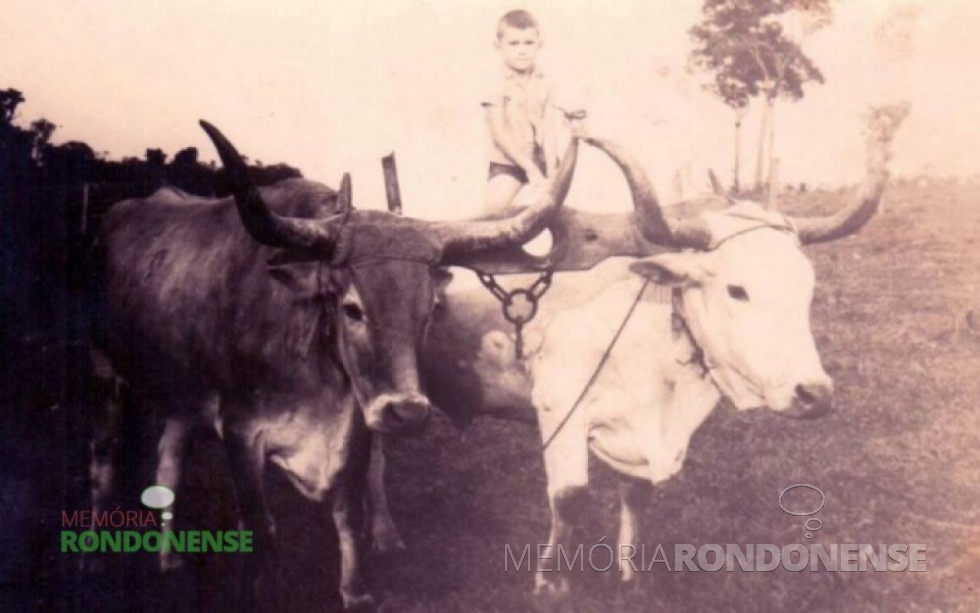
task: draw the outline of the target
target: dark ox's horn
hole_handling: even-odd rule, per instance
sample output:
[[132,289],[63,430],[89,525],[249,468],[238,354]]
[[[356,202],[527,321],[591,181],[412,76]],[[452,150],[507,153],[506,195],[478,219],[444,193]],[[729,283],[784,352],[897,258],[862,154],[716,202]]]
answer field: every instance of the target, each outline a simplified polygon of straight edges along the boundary
[[577,158],[578,148],[577,138],[573,138],[569,144],[556,175],[534,203],[511,217],[490,221],[433,222],[428,226],[442,246],[441,264],[450,265],[474,251],[488,250],[522,244],[544,229],[555,211],[561,206],[569,190]]
[[[201,120],[200,124],[215,145],[229,178],[239,214],[245,228],[254,239],[261,243],[275,247],[295,249],[327,254],[331,252],[339,232],[340,224],[321,219],[317,220],[283,217],[272,212],[262,198],[237,150],[219,130],[208,122]],[[351,190],[349,177],[345,174],[338,197],[338,205],[342,211],[350,208]]]
[[[331,254],[343,224],[338,222],[351,211],[351,190],[349,176],[345,175],[340,188],[337,207],[342,213],[326,219],[304,219],[279,216],[270,210],[252,181],[241,157],[230,142],[213,125],[201,120],[201,125],[214,143],[230,178],[237,207],[244,226],[257,241],[271,246],[294,249],[310,253]],[[569,189],[577,155],[577,142],[574,138],[570,143],[556,177],[535,203],[509,218],[494,221],[426,222],[407,220],[411,225],[418,224],[441,246],[441,264],[451,265],[456,258],[475,251],[488,250],[523,243],[542,230],[555,210],[561,205]]]
[[622,170],[628,184],[632,197],[634,209],[642,235],[649,242],[668,247],[681,248],[706,249],[710,242],[710,233],[704,224],[696,219],[671,222],[665,216],[654,189],[644,171],[631,155],[626,152],[621,146],[603,139],[588,137],[585,141],[605,152]]
[[797,230],[801,244],[810,244],[836,240],[855,233],[873,216],[876,211],[888,179],[887,163],[890,157],[890,147],[893,136],[910,110],[908,103],[874,108],[870,113],[866,147],[866,177],[862,186],[860,196],[855,204],[829,216],[809,218],[790,218]]

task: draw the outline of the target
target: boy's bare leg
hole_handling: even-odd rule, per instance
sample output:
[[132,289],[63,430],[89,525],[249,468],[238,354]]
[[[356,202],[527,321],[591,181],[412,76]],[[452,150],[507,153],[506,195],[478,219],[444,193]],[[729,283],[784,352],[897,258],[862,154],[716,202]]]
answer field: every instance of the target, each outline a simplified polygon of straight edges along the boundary
[[485,210],[486,213],[494,213],[502,210],[509,206],[523,184],[513,177],[505,174],[501,174],[493,177],[488,183],[486,191]]

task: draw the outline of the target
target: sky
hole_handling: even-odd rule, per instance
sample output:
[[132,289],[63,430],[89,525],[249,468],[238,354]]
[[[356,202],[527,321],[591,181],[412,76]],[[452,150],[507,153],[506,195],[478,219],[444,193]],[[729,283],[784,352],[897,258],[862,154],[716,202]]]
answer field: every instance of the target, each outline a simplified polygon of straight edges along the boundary
[[[492,0],[388,0],[380,1],[294,0],[272,3],[262,0],[44,0],[5,0],[0,17],[0,88],[16,87],[27,97],[16,120],[22,125],[44,116],[58,125],[53,141],[82,140],[113,159],[143,155],[148,147],[161,147],[171,156],[184,147],[197,146],[203,160],[215,159],[214,150],[196,122],[203,117],[216,125],[251,159],[297,165],[307,177],[336,186],[344,170],[353,174],[356,205],[367,208],[384,205],[380,156],[396,151],[405,211],[426,217],[466,217],[480,210],[485,179],[487,137],[479,98],[500,67],[493,45],[497,18],[517,5],[535,12],[542,26],[541,66],[566,101],[589,110],[589,132],[618,140],[640,159],[667,200],[690,194],[677,192],[675,177],[680,173],[686,189],[704,187],[708,167],[730,178],[734,144],[733,113],[699,86],[703,77],[684,70],[691,44],[687,32],[700,16],[699,0],[571,0],[517,4]],[[980,4],[969,0],[836,0],[834,23],[804,39],[804,48],[827,78],[824,85],[811,86],[802,102],[780,104],[776,118],[780,175],[788,182],[839,186],[862,176],[861,113],[872,103],[910,100],[913,110],[896,141],[893,168],[898,174],[932,173],[966,176],[976,173],[974,156],[980,137],[980,15]],[[629,205],[621,175],[597,152],[584,150],[569,203],[585,209],[618,210]],[[752,112],[743,131],[743,180],[751,178],[759,114]]]

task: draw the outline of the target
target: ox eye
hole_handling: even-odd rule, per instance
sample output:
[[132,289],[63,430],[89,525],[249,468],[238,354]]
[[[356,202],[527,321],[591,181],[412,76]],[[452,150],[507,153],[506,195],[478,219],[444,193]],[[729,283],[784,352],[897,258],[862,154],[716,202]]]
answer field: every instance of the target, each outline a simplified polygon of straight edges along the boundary
[[342,307],[343,312],[346,317],[352,320],[360,322],[364,320],[364,313],[360,306],[354,303],[345,303]]
[[749,299],[748,295],[744,287],[732,285],[728,285],[727,289],[730,297],[736,300],[743,301],[748,301]]

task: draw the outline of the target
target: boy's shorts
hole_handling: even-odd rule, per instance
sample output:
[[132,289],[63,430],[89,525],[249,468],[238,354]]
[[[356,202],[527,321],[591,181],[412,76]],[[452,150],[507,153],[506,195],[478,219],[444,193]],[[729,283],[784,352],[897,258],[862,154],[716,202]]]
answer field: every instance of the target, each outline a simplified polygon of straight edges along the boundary
[[[522,184],[530,182],[524,169],[517,166],[490,162],[488,172],[488,182],[497,176],[502,175],[510,176]],[[533,156],[533,160],[542,174],[546,174],[546,168],[543,149],[539,145],[535,145]]]

